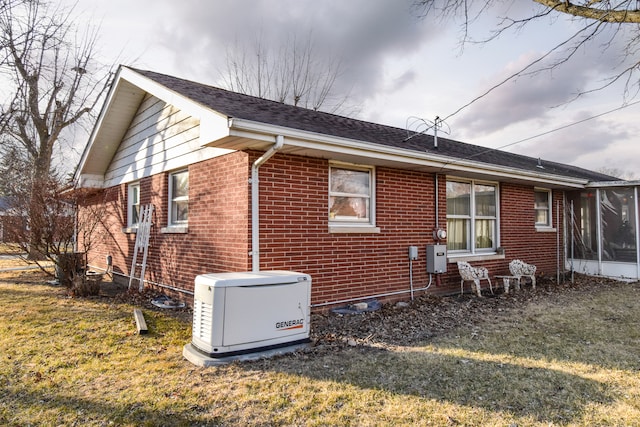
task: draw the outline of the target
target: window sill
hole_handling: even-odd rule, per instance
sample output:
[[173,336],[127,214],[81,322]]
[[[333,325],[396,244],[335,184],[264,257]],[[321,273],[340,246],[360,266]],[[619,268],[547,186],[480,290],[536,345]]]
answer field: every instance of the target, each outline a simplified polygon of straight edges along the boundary
[[126,234],[133,234],[137,233],[138,227],[136,226],[132,226],[130,227],[126,227],[122,228],[122,232]]
[[484,253],[482,254],[458,254],[450,255],[446,258],[448,263],[455,263],[459,261],[465,261],[470,262],[477,261],[481,261],[498,260],[505,259],[505,254],[493,253]]
[[355,233],[369,234],[380,233],[380,228],[373,226],[345,226],[329,225],[329,232],[338,234],[343,233],[348,233],[357,234]]
[[165,227],[161,228],[160,233],[165,234],[187,234],[188,232],[188,226],[167,226],[169,227]]
[[536,232],[557,232],[557,229],[553,227],[545,226],[535,226]]

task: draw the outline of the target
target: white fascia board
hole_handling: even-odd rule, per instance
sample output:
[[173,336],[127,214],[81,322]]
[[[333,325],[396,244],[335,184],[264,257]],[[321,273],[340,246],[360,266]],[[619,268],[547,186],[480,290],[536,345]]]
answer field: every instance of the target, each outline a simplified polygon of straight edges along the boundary
[[185,112],[189,115],[200,120],[200,145],[203,146],[212,141],[228,136],[228,117],[217,112],[150,79],[124,66],[121,72],[121,77],[148,93]]
[[611,181],[592,182],[587,185],[588,188],[600,188],[619,187],[640,186],[640,181],[638,180],[629,181],[621,180]]
[[109,107],[113,102],[114,95],[117,91],[118,85],[123,68],[121,66],[117,71],[110,89],[107,94],[105,101],[103,104],[100,112],[89,136],[88,142],[84,149],[74,174],[74,182],[78,185],[80,182],[83,169],[96,139],[96,136],[104,120],[106,113],[109,109]]
[[103,188],[104,184],[104,176],[100,175],[80,174],[77,181],[77,187],[82,188],[93,188],[98,189]]
[[428,153],[421,153],[414,150],[409,150],[369,143],[357,140],[336,137],[240,119],[234,118],[229,120],[230,135],[248,137],[248,134],[253,134],[253,138],[266,141],[274,141],[274,135],[284,135],[286,145],[333,152],[380,160],[391,161],[426,167],[437,167],[442,169],[443,173],[460,172],[489,174],[499,178],[518,179],[543,184],[583,188],[588,182],[587,180],[521,170],[516,168],[503,167],[477,162]]

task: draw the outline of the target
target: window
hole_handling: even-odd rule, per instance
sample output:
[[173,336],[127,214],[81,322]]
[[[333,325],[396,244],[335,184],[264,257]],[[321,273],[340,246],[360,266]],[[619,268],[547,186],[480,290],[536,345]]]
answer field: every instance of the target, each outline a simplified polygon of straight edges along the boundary
[[168,222],[169,226],[183,226],[187,224],[188,218],[188,193],[189,188],[188,171],[184,170],[170,174],[169,179],[169,209]]
[[552,195],[550,190],[540,189],[536,189],[534,193],[535,195],[534,207],[535,213],[535,223],[536,227],[551,227],[551,217],[552,219],[551,208],[552,204],[551,202],[552,198],[551,197]]
[[132,228],[138,226],[140,218],[140,183],[133,183],[128,185],[128,204],[127,219],[128,217],[127,225]]
[[330,169],[329,184],[329,220],[332,225],[342,224],[349,225],[374,225],[375,221],[374,214],[374,189],[373,168],[331,165]]
[[484,183],[456,181],[447,181],[447,249],[452,252],[479,253],[496,251],[497,245],[497,220],[498,216],[497,207],[497,185]]

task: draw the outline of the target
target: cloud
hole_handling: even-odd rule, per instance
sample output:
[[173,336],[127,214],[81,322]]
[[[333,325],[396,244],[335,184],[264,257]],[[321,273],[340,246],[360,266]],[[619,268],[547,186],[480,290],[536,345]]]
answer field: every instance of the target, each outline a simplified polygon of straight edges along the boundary
[[[544,124],[546,120],[553,120],[558,111],[556,107],[568,104],[603,85],[623,67],[623,54],[627,40],[619,29],[605,26],[590,39],[582,43],[584,37],[591,35],[591,31],[581,30],[568,21],[558,20],[557,25],[563,31],[558,31],[543,21],[525,30],[530,32],[512,48],[515,53],[520,45],[525,46],[540,44],[536,49],[521,53],[516,59],[508,62],[499,70],[481,80],[475,94],[479,98],[457,116],[457,124],[464,128],[466,134],[486,135],[535,118],[538,124]],[[590,96],[593,100],[617,91],[623,92],[619,84],[605,90],[593,92]],[[531,32],[541,35],[538,40],[531,41]]]
[[535,157],[540,157],[563,163],[580,165],[587,168],[596,169],[604,167],[613,167],[623,170],[629,167],[629,156],[634,156],[640,154],[640,147],[629,146],[628,141],[632,137],[634,130],[623,124],[616,122],[615,117],[597,118],[583,121],[593,117],[593,113],[585,110],[566,118],[566,124],[573,123],[580,123],[513,147],[512,151],[517,153]]
[[[458,121],[463,125],[467,132],[477,134],[487,134],[520,122],[552,116],[558,110],[553,108],[559,106],[574,98],[577,94],[584,91],[592,76],[592,70],[582,62],[577,60],[552,71],[545,71],[531,75],[516,78],[505,83],[482,99],[478,101],[477,105],[465,112]],[[539,58],[539,54],[530,53],[519,57],[516,61],[507,65],[500,73],[489,80],[493,82],[502,82]]]
[[164,44],[174,46],[176,66],[198,79],[211,82],[217,73],[224,68],[225,50],[237,42],[239,46],[252,46],[258,36],[265,45],[278,49],[294,37],[304,38],[311,34],[314,40],[315,53],[322,58],[341,58],[342,72],[340,82],[335,84],[344,92],[350,92],[357,102],[361,102],[384,87],[384,66],[389,57],[402,57],[417,52],[423,44],[437,35],[436,28],[413,16],[409,10],[411,0],[385,0],[372,2],[367,0],[338,0],[320,1],[282,0],[277,2],[266,0],[218,0],[213,3],[203,0],[191,0],[184,2],[165,1],[163,5],[167,15],[173,18],[163,26],[160,36]]

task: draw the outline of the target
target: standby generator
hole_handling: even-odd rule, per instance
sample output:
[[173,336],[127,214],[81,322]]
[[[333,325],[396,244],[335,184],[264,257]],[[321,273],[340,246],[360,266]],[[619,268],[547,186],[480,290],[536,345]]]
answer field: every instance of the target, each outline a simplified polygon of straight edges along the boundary
[[198,352],[207,357],[218,358],[245,354],[309,342],[311,277],[307,274],[290,271],[262,271],[256,272],[216,273],[198,275],[195,280],[192,335],[191,346]]

